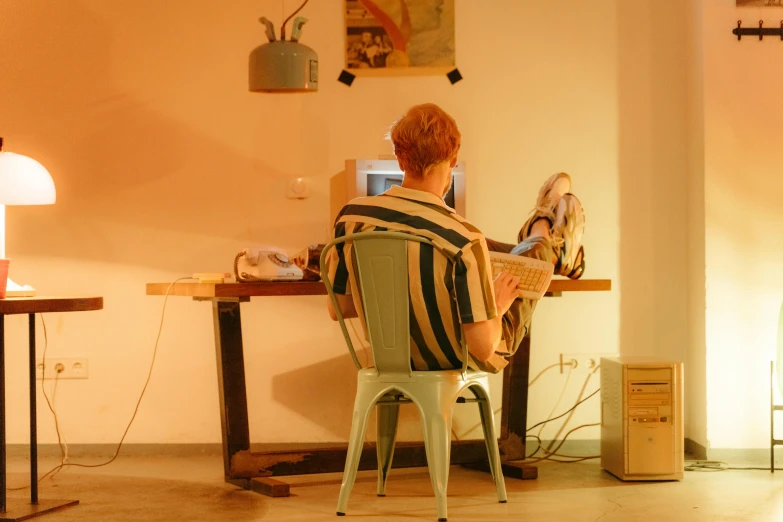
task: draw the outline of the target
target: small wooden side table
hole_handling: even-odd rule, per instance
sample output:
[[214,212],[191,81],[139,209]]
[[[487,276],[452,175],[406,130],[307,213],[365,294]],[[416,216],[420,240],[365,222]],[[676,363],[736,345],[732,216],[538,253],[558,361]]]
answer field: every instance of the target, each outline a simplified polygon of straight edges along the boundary
[[[39,500],[38,495],[36,394],[35,313],[87,311],[103,309],[103,297],[21,297],[0,299],[0,521],[19,521],[28,519],[69,506],[78,504],[79,500]],[[29,385],[30,407],[30,438],[31,494],[29,503],[24,499],[6,498],[6,471],[5,378],[5,316],[12,314],[29,314]]]

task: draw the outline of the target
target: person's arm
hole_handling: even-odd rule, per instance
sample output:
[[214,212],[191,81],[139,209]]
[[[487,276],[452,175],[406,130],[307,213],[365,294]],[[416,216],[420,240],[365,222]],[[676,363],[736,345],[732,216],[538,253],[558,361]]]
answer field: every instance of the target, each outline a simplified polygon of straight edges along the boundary
[[[326,261],[326,275],[331,283],[342,315],[345,319],[358,317],[351,294],[351,285],[345,258],[345,248],[344,244],[332,248]],[[333,321],[337,321],[337,317],[333,305],[331,298],[327,296],[327,307],[329,315]],[[344,227],[338,230],[337,225],[332,233],[332,238],[345,233]]]
[[476,360],[484,362],[489,360],[496,350],[502,339],[502,317],[508,310],[513,302],[521,294],[517,287],[520,278],[503,272],[493,282],[497,315],[492,319],[476,322],[463,324],[463,330],[467,346],[470,353]]
[[[337,299],[340,310],[344,319],[354,318],[359,317],[353,302],[352,296],[350,295],[335,294]],[[333,321],[337,321],[337,317],[333,305],[332,301],[327,295],[327,303],[329,315]]]
[[459,255],[455,257],[454,274],[454,290],[465,342],[469,352],[476,361],[485,362],[492,358],[502,339],[502,317],[507,311],[519,293],[516,287],[519,279],[506,273],[501,273],[493,282],[491,269],[492,265],[485,238],[481,237],[463,248]]

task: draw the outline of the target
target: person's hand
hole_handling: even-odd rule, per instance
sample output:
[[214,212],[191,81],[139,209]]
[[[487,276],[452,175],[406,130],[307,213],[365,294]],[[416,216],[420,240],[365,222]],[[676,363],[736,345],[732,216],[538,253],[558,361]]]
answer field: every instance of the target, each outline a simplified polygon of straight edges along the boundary
[[493,283],[495,295],[496,307],[499,315],[502,316],[510,307],[516,298],[520,297],[521,293],[517,288],[520,278],[517,276],[513,276],[505,272],[501,272],[495,279]]

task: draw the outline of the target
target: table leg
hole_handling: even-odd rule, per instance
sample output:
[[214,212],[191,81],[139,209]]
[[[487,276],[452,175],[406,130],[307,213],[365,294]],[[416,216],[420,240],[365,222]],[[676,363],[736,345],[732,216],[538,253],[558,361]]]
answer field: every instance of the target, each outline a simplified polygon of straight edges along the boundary
[[[531,340],[529,327],[528,334],[521,342],[514,356],[510,358],[508,366],[504,369],[503,382],[502,408],[500,434],[498,443],[501,454],[503,476],[521,479],[536,479],[538,475],[537,467],[521,462],[525,459],[528,394],[529,366]],[[467,468],[490,472],[488,461],[484,459],[462,465]]]
[[504,371],[501,425],[501,438],[509,440],[505,453],[509,459],[515,459],[524,458],[526,435],[529,368],[530,350],[530,332],[521,342],[519,347],[514,356],[510,358],[510,362]]
[[221,409],[221,422],[223,446],[225,480],[246,489],[251,489],[273,496],[289,496],[288,485],[277,480],[264,478],[248,478],[251,470],[239,469],[246,460],[241,458],[250,454],[249,426],[241,324],[240,302],[216,300],[212,302],[218,375],[219,398]]
[[225,476],[227,480],[231,478],[231,459],[238,451],[249,451],[250,447],[247,401],[241,323],[240,302],[213,301],[213,313],[218,379]]
[[289,496],[289,484],[270,478],[249,478],[259,471],[253,462],[252,458],[248,461],[250,455],[250,444],[246,386],[241,324],[240,302],[236,301],[214,300],[213,305],[213,313],[217,366],[224,462],[224,475],[227,482],[271,496],[280,497]]
[[29,314],[29,386],[30,408],[30,458],[31,480],[31,504],[38,504],[38,481],[37,458],[37,422],[36,379],[36,362],[35,357],[36,349],[35,326],[35,314]]
[[499,443],[504,461],[502,465],[505,476],[523,479],[537,479],[537,469],[534,465],[520,463],[525,458],[526,442],[529,369],[532,325],[528,330],[528,334],[524,337],[517,351],[504,371],[502,412],[501,423],[501,437]]
[[0,521],[11,522],[26,520],[39,516],[70,506],[79,504],[78,500],[38,500],[37,465],[37,415],[36,401],[35,320],[35,314],[29,314],[29,365],[30,425],[31,491],[31,500],[28,504],[26,500],[6,497],[6,453],[5,420],[4,358],[4,315],[0,314],[0,406],[0,471]]
[[4,315],[0,314],[0,513],[5,513],[7,505],[6,498],[6,438],[5,415],[5,372],[4,349]]

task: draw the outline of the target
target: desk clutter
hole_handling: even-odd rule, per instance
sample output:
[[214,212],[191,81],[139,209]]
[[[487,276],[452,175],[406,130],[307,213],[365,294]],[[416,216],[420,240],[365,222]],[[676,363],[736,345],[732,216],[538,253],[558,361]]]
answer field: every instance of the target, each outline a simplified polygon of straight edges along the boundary
[[320,258],[325,244],[313,244],[296,254],[291,261],[303,271],[303,279],[310,281],[321,281],[320,264]]

